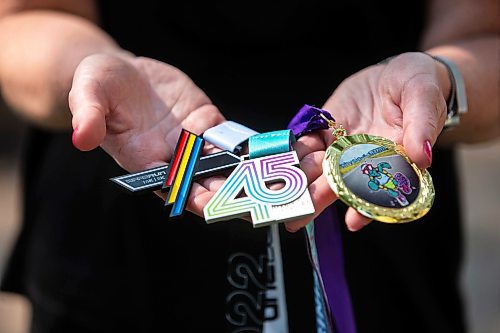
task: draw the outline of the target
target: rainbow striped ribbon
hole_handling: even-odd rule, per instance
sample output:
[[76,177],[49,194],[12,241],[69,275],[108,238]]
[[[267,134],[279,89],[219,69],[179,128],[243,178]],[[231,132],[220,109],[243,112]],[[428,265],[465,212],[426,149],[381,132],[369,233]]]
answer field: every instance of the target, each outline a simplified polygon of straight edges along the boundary
[[172,206],[170,217],[180,216],[184,210],[189,194],[196,165],[198,161],[204,145],[204,140],[200,137],[184,129],[181,132],[170,166],[168,175],[162,189],[170,189],[164,206]]

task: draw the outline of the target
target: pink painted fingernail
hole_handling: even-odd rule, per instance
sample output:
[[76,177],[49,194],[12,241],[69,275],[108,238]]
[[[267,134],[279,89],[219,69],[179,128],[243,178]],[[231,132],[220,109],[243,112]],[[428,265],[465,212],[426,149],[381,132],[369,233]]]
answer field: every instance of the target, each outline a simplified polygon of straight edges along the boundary
[[73,146],[77,147],[76,146],[76,137],[78,130],[78,125],[73,131],[72,136],[72,140]]
[[429,140],[426,140],[424,144],[424,152],[428,160],[429,164],[432,164],[432,146]]

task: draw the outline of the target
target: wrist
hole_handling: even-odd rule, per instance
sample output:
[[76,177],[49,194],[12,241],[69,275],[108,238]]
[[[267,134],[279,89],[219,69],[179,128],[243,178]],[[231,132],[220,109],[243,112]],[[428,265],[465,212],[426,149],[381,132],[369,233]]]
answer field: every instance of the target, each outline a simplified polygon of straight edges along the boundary
[[447,103],[448,106],[449,104],[450,98],[452,85],[447,67],[442,63],[438,61],[433,58],[436,68],[437,72],[438,84],[444,98]]
[[[447,106],[447,118],[445,122],[445,129],[457,126],[460,121],[460,116],[468,112],[467,98],[465,88],[465,83],[459,69],[454,62],[444,57],[436,55],[430,55],[435,61],[437,63],[440,79],[444,86],[443,94],[445,98]],[[445,68],[448,79],[447,80],[442,77],[442,69]]]

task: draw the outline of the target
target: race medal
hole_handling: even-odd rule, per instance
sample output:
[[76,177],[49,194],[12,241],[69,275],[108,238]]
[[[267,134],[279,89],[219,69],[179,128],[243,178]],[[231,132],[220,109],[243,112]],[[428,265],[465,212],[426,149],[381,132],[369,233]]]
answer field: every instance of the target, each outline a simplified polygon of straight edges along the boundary
[[[214,195],[204,208],[204,216],[207,223],[211,223],[250,215],[254,227],[266,226],[274,222],[282,222],[312,215],[315,211],[307,186],[307,178],[304,172],[298,167],[299,161],[296,152],[291,150],[291,143],[293,135],[289,130],[259,134],[249,138],[249,159],[240,163]],[[268,186],[273,183],[282,183],[282,187],[278,189],[273,189]]]
[[364,134],[346,135],[345,130],[331,120],[325,118],[334,131],[335,141],[327,148],[323,162],[323,171],[331,188],[342,201],[363,215],[375,220],[388,223],[399,223],[413,221],[425,215],[430,209],[433,203],[435,192],[430,174],[425,170],[420,170],[407,156],[402,146],[382,137]]
[[173,218],[181,216],[183,214],[188,198],[193,180],[224,174],[238,166],[243,159],[230,151],[223,151],[204,156],[200,156],[204,143],[204,139],[182,128],[171,162],[167,165],[151,169],[136,173],[119,176],[109,179],[121,188],[132,194],[138,194],[161,189],[164,192],[168,192],[165,204],[166,207],[171,207],[169,217]]
[[[269,225],[273,222],[281,222],[314,214],[314,207],[307,186],[307,177],[299,167],[299,162],[296,152],[292,150],[292,143],[295,139],[291,131],[285,130],[259,134],[251,129],[242,130],[242,125],[228,123],[209,131],[206,137],[227,150],[200,157],[204,139],[186,130],[182,130],[171,161],[168,165],[131,174],[110,178],[114,183],[129,193],[138,194],[160,189],[168,194],[165,206],[171,206],[170,218],[182,216],[193,180],[224,174],[233,169],[227,180],[205,207],[204,214],[207,223],[230,219],[247,215],[251,216],[254,227]],[[245,157],[236,155],[233,151],[240,151],[242,142],[248,139],[249,155]],[[277,188],[271,188],[272,183],[280,183],[284,186]],[[220,139],[221,131],[231,137]]]

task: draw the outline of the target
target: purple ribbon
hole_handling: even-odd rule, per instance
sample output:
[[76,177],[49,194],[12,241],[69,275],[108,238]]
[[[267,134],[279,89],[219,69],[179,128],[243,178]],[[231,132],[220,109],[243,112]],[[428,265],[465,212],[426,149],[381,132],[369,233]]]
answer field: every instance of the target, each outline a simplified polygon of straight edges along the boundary
[[312,132],[315,131],[328,128],[328,123],[319,115],[322,114],[328,119],[335,121],[331,114],[327,111],[308,105],[304,105],[292,119],[289,124],[287,128],[292,130],[296,137],[297,138]]
[[[327,208],[316,218],[314,231],[319,264],[328,306],[334,322],[336,333],[356,333],[354,317],[347,282],[345,277],[340,225],[344,221],[337,212],[336,208],[332,205]],[[321,113],[330,120],[335,120],[327,111],[305,104],[293,118],[288,126],[298,139],[299,137],[314,131],[328,128],[328,123],[319,115]]]
[[332,205],[323,211],[315,220],[315,237],[319,264],[325,290],[327,297],[328,305],[338,333],[355,333],[356,331],[354,318],[350,296],[344,270],[344,266],[342,245],[340,227],[340,223],[344,221],[339,215],[336,208]]

